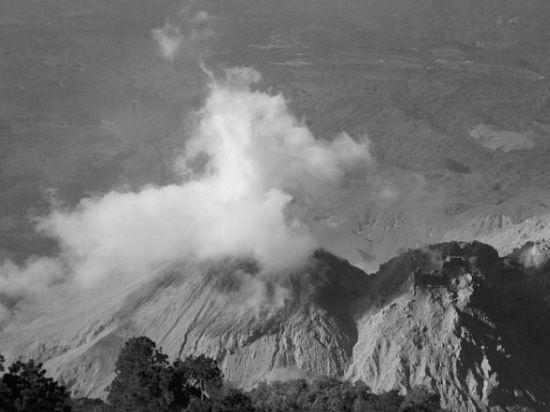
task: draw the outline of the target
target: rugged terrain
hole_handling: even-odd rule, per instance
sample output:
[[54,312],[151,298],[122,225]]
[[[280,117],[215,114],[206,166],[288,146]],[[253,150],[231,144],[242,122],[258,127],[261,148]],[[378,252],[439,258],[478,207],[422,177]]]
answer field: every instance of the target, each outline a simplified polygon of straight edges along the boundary
[[424,384],[438,388],[450,410],[483,410],[489,406],[529,405],[538,410],[547,407],[549,389],[548,360],[543,349],[548,339],[544,331],[550,320],[548,308],[548,273],[535,271],[527,273],[517,256],[500,259],[492,247],[477,243],[448,243],[408,252],[384,264],[376,277],[374,295],[359,300],[358,306],[363,309],[357,323],[360,333],[346,377],[363,379],[377,390],[403,385]]
[[228,379],[248,389],[260,380],[324,374],[363,380],[376,391],[406,390],[415,385],[426,385],[441,393],[444,405],[453,410],[485,410],[489,407],[508,407],[519,405],[541,410],[550,406],[550,359],[546,352],[550,339],[546,331],[550,321],[550,278],[546,266],[525,268],[522,257],[528,248],[501,259],[491,246],[475,243],[446,243],[406,252],[383,265],[378,273],[370,276],[325,252],[318,252],[307,267],[292,276],[267,282],[254,301],[243,297],[254,295],[245,288],[255,267],[245,262],[223,262],[193,277],[183,268],[171,269],[162,276],[130,286],[121,294],[112,296],[106,291],[79,299],[79,306],[69,299],[57,303],[57,310],[43,314],[40,307],[19,303],[16,316],[0,335],[0,345],[8,359],[32,356],[44,361],[50,372],[61,378],[78,394],[100,396],[113,375],[113,363],[122,344],[130,336],[145,334],[157,342],[171,357],[204,353],[219,360]]

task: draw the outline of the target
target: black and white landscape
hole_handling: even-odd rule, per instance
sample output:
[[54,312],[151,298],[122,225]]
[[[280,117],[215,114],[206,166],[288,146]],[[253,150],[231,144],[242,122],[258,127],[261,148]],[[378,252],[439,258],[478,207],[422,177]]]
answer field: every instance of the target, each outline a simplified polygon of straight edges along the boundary
[[[278,410],[259,403],[264,382],[328,379],[365,383],[370,394],[402,396],[422,388],[449,411],[550,411],[550,4],[546,0],[0,0],[0,352],[7,364],[34,359],[75,398],[110,399],[112,410],[118,410],[111,392],[117,358],[129,338],[145,336],[158,345],[171,361],[201,354],[217,362],[225,383],[251,396],[256,411]],[[167,409],[148,407],[142,410],[240,410],[212,409],[213,393],[200,383],[200,409]],[[382,409],[355,402],[353,411]],[[334,410],[325,405],[303,410]]]

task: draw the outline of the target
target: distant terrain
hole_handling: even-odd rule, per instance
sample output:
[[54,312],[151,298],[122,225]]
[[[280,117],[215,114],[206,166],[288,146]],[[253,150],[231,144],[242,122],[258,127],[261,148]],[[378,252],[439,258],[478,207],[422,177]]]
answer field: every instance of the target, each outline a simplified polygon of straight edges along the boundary
[[[206,80],[197,63],[202,58],[212,69],[235,66],[254,66],[263,76],[263,87],[284,94],[298,118],[302,118],[318,137],[330,137],[344,130],[354,136],[368,134],[378,166],[378,183],[354,181],[342,193],[313,211],[311,218],[321,223],[318,228],[328,248],[371,270],[402,247],[412,247],[442,239],[447,231],[481,219],[488,233],[502,219],[515,223],[548,211],[548,142],[550,131],[550,57],[548,52],[550,7],[545,1],[388,1],[345,1],[336,5],[327,1],[205,1],[188,4],[195,11],[206,11],[211,18],[203,27],[203,37],[186,43],[178,57],[170,63],[160,58],[150,32],[170,20],[188,36],[189,23],[176,12],[186,5],[178,1],[26,1],[5,0],[0,7],[0,143],[1,147],[0,192],[0,247],[5,255],[22,257],[56,247],[35,235],[29,217],[47,212],[46,191],[53,187],[63,201],[73,204],[88,193],[171,181],[174,155],[182,147],[181,132],[186,116],[204,100]],[[509,151],[493,137],[472,138],[475,130],[507,131]],[[380,200],[372,195],[371,184],[383,186],[393,195]],[[464,233],[466,239],[478,234]]]

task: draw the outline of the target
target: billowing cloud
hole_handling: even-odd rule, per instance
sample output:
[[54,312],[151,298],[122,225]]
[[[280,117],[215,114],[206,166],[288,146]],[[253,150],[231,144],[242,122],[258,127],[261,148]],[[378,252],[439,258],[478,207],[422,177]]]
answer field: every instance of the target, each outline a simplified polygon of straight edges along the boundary
[[63,265],[57,258],[43,257],[32,257],[23,266],[19,266],[10,261],[6,261],[0,264],[0,293],[11,298],[17,298],[31,294],[42,294],[47,287],[55,282],[63,280],[64,271]]
[[[314,201],[338,185],[348,172],[364,169],[371,161],[368,140],[355,141],[344,132],[330,141],[316,139],[305,125],[291,114],[283,97],[252,89],[260,75],[252,69],[231,69],[224,80],[212,82],[209,96],[202,110],[195,114],[191,133],[175,168],[181,182],[164,186],[148,186],[136,191],[113,191],[100,196],[83,199],[74,209],[56,208],[50,215],[40,220],[37,230],[59,241],[61,252],[59,257],[38,259],[22,268],[6,263],[0,273],[0,289],[6,291],[18,282],[12,280],[16,273],[22,280],[43,277],[42,285],[57,281],[59,273],[69,273],[71,279],[82,285],[94,285],[113,278],[125,280],[149,274],[166,264],[215,260],[231,257],[255,258],[264,273],[278,273],[288,271],[303,263],[319,245],[308,228],[290,208]],[[36,264],[44,266],[43,274],[34,273]],[[285,297],[282,291],[276,300],[283,301]]]

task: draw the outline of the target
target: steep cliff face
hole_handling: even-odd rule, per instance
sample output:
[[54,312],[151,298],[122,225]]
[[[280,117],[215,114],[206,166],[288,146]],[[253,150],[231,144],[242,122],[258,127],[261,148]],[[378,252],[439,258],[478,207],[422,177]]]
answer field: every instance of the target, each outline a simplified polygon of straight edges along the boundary
[[383,265],[377,274],[369,276],[330,254],[319,252],[305,268],[288,277],[259,281],[255,276],[254,266],[247,262],[227,261],[205,268],[174,268],[161,277],[88,297],[76,303],[68,300],[45,315],[39,307],[20,303],[17,317],[1,331],[0,344],[7,357],[30,356],[44,360],[51,373],[62,378],[80,395],[101,395],[112,378],[113,363],[122,344],[130,336],[145,334],[154,340],[172,357],[203,353],[218,359],[228,379],[246,388],[275,374],[280,377],[300,371],[309,374],[325,374],[363,380],[377,392],[397,388],[405,391],[415,385],[426,385],[441,393],[444,406],[456,411],[503,410],[515,406],[543,410],[550,407],[550,356],[546,353],[550,340],[547,331],[550,324],[550,277],[543,265],[526,269],[524,256],[530,246],[502,259],[493,248],[479,243],[446,243],[404,253]]
[[531,286],[549,278],[546,274],[540,273],[527,276],[516,258],[500,259],[492,248],[478,243],[469,244],[449,243],[409,252],[384,264],[374,281],[372,293],[358,300],[359,314],[357,321],[359,337],[354,349],[353,361],[345,376],[352,379],[362,379],[370,384],[374,390],[381,391],[396,387],[405,389],[418,384],[426,385],[440,392],[446,407],[452,410],[485,410],[490,406],[497,410],[517,405],[539,409],[549,406],[550,394],[549,356],[543,350],[550,342],[545,330],[550,324],[548,305],[548,288],[535,290]]

